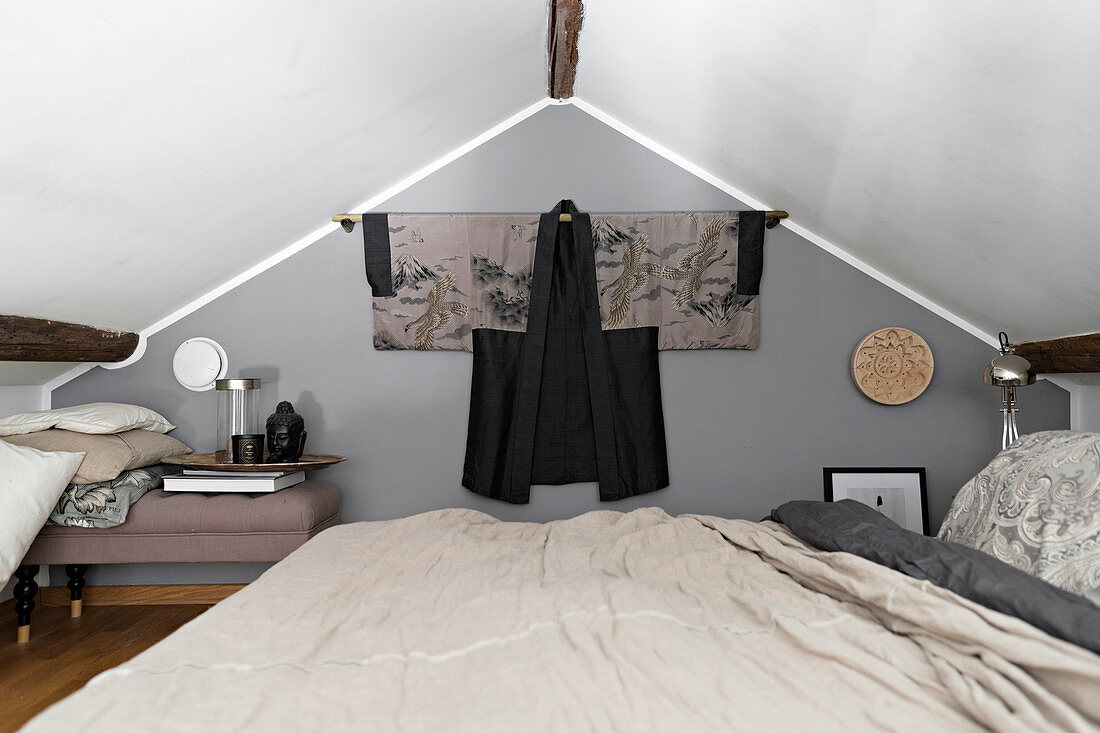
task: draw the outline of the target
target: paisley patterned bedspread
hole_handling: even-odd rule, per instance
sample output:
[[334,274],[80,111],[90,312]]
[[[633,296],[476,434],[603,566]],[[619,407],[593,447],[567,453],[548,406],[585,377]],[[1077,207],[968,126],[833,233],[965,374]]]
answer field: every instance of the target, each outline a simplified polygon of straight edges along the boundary
[[987,552],[1005,562],[1068,591],[1100,601],[1100,433],[1065,431],[1044,431],[1025,436],[995,457],[992,462],[959,491],[939,532],[939,537]]

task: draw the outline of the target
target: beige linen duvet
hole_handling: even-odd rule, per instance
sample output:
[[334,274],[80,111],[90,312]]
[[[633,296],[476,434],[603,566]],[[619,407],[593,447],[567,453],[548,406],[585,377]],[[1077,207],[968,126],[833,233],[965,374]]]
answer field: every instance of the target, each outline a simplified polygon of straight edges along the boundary
[[605,510],[550,524],[505,523],[471,510],[446,510],[393,521],[344,525],[325,531],[255,582],[128,663],[107,672],[29,723],[26,731],[281,730],[645,730],[842,731],[865,730],[1095,730],[1100,718],[1100,657],[953,594],[846,553],[825,553],[808,547],[780,525],[686,515],[674,518],[655,508],[624,514]]

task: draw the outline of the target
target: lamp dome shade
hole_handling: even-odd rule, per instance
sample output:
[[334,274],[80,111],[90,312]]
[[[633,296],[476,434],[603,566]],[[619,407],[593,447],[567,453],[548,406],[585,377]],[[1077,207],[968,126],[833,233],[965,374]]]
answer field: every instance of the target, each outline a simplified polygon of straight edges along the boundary
[[992,360],[986,368],[984,374],[984,382],[992,385],[1005,387],[1010,386],[1023,386],[1035,383],[1036,377],[1028,360],[1015,354],[1002,354]]

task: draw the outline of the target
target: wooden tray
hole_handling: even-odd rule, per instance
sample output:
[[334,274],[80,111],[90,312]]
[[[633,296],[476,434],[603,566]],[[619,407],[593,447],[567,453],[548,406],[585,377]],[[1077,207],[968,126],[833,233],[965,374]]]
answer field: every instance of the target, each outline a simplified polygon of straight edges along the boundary
[[186,455],[164,458],[162,462],[194,469],[198,469],[231,473],[243,473],[285,471],[295,472],[319,470],[346,460],[344,456],[321,454],[303,454],[299,461],[287,463],[238,464],[217,461],[213,453],[203,454]]

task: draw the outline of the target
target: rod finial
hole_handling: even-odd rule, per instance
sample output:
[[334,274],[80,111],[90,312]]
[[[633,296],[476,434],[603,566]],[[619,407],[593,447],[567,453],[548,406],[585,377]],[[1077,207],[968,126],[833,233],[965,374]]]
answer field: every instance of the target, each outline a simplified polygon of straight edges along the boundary
[[768,211],[765,215],[765,225],[767,229],[772,229],[779,225],[782,219],[788,218],[789,214],[785,211]]

